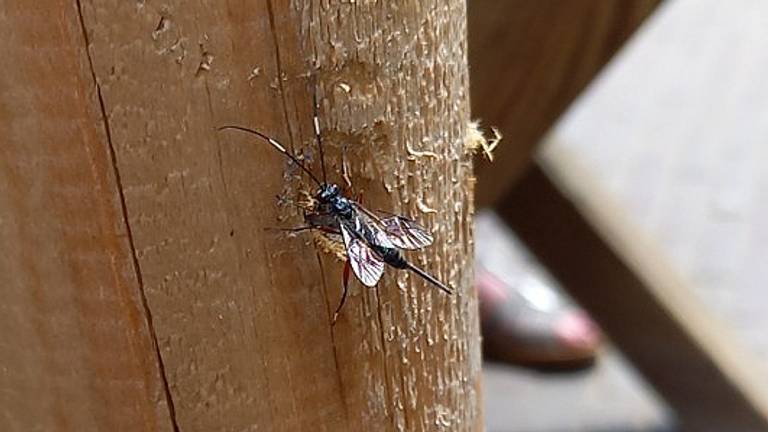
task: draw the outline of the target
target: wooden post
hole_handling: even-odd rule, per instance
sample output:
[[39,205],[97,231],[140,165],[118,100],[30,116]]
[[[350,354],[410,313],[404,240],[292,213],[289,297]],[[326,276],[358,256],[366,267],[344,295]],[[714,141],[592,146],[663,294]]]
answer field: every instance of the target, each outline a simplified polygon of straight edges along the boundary
[[[0,18],[1,48],[8,66],[0,75],[0,233],[0,430],[45,430],[312,430],[345,431],[374,430],[481,430],[479,333],[475,297],[471,289],[472,169],[463,141],[469,117],[464,1],[343,2],[327,1],[148,2],[48,0],[37,2],[10,1]],[[345,152],[354,188],[370,207],[408,214],[433,229],[435,246],[407,256],[456,289],[450,298],[409,274],[389,269],[376,290],[355,283],[336,327],[329,322],[341,292],[341,265],[328,255],[319,258],[309,237],[288,237],[264,228],[301,225],[301,211],[277,200],[315,187],[265,143],[215,128],[225,124],[243,124],[267,133],[302,155],[319,176],[320,169],[313,141],[310,73],[315,76],[330,180],[341,183],[341,155]]]

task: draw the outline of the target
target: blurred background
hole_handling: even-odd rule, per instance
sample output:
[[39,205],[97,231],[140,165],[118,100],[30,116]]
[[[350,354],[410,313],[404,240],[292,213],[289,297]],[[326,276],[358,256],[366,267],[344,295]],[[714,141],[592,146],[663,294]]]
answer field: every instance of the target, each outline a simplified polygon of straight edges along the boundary
[[[484,380],[487,429],[492,432],[764,430],[768,385],[763,369],[768,357],[768,295],[766,291],[768,248],[768,88],[768,2],[699,0],[651,1],[469,1],[469,23],[473,113],[487,125],[497,126],[505,137],[493,163],[481,163],[478,169],[477,278],[486,359]],[[566,250],[553,250],[551,239],[578,231],[578,241],[560,242]],[[558,200],[570,203],[580,216],[558,211]],[[565,291],[584,303],[583,310]]]

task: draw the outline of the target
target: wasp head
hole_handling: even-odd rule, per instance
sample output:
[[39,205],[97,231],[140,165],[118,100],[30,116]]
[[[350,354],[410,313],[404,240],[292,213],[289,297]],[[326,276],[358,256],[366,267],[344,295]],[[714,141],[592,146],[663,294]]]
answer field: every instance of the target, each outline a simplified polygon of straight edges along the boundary
[[316,195],[316,199],[321,203],[330,203],[340,196],[340,191],[339,187],[335,184],[324,184],[319,190]]

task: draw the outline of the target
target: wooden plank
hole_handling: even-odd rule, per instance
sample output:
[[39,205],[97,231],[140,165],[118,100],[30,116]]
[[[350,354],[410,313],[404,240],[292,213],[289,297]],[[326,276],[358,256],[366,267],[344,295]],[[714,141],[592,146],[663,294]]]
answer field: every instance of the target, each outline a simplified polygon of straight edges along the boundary
[[476,166],[478,179],[477,204],[482,207],[493,204],[520,176],[531,160],[534,148],[553,123],[654,9],[659,4],[659,0],[627,0],[619,2],[614,0],[546,1],[509,0],[505,1],[475,0],[470,3],[468,18],[469,26],[469,58],[473,75],[471,86],[473,115],[486,125],[499,127],[505,138],[495,153],[495,163],[479,159]]
[[[247,1],[205,4],[112,1],[82,2],[94,74],[99,85],[141,277],[153,321],[180,430],[432,430],[436,427],[473,431],[482,429],[479,401],[480,360],[476,300],[471,288],[471,163],[462,143],[469,117],[464,5],[463,1],[411,1],[384,4],[296,1]],[[340,294],[340,264],[325,256],[322,272],[310,241],[303,237],[287,238],[264,227],[301,225],[301,212],[291,205],[277,205],[275,194],[293,198],[297,189],[314,189],[268,146],[242,135],[216,133],[216,126],[234,123],[255,127],[308,156],[315,173],[319,172],[311,125],[310,71],[316,73],[331,179],[340,181],[340,148],[346,144],[354,187],[372,207],[405,212],[434,228],[437,246],[408,256],[459,290],[449,298],[409,275],[390,270],[377,290],[364,290],[356,283],[337,327],[328,322]]]
[[675,410],[682,430],[699,431],[768,431],[768,393],[758,384],[764,382],[758,366],[696,301],[686,281],[667,266],[663,255],[651,242],[639,236],[588,173],[580,168],[575,158],[561,152],[551,152],[542,156],[541,164],[528,171],[514,190],[505,196],[498,208],[503,217],[570,293],[589,310],[621,349]]
[[691,279],[698,295],[764,363],[768,365],[768,340],[760,329],[768,328],[768,296],[764,295],[768,269],[764,264],[768,251],[768,176],[764,166],[768,156],[768,146],[763,145],[768,125],[763,119],[768,110],[768,87],[762,77],[768,75],[768,58],[758,54],[761,41],[768,39],[768,28],[759,17],[768,16],[768,2],[749,7],[733,2],[724,5],[716,0],[675,2],[664,8],[632,46],[552,132],[556,142],[578,157],[630,214],[635,225],[655,238],[679,271]]
[[0,75],[0,294],[0,429],[4,431],[85,431],[124,430],[171,431],[173,426],[163,377],[137,274],[110,150],[106,143],[105,123],[86,53],[84,35],[75,2],[52,1],[28,2],[4,2],[0,19],[0,48],[7,66]]

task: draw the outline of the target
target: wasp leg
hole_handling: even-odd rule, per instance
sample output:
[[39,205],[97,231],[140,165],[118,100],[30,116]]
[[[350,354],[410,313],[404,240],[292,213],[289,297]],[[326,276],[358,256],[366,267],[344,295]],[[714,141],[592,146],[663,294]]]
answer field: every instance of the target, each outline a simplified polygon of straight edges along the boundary
[[291,228],[273,227],[268,227],[264,228],[264,230],[269,231],[278,231],[290,233],[302,232],[303,231],[310,230],[317,227],[309,225],[305,226],[303,226]]
[[338,318],[339,313],[343,306],[347,297],[348,291],[348,285],[351,267],[348,261],[345,264],[343,271],[343,292],[342,297],[338,306],[335,311],[333,316],[332,325],[336,325],[335,324]]
[[395,213],[386,210],[376,209],[374,211],[383,215],[393,217],[393,216],[404,217]]

